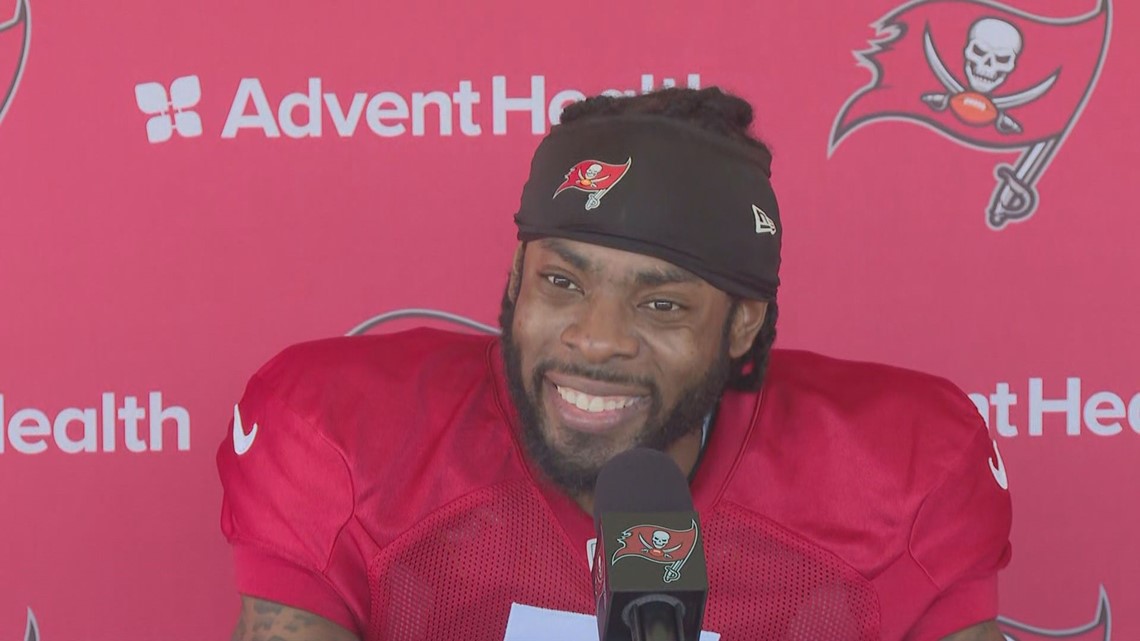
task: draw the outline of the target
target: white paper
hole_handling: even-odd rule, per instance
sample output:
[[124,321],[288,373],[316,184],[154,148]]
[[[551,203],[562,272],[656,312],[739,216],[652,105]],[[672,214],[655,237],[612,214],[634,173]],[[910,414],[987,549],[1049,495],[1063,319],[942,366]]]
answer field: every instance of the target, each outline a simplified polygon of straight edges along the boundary
[[[504,641],[596,641],[598,637],[597,620],[595,616],[547,609],[513,603],[508,620]],[[704,631],[700,634],[700,641],[719,641],[720,634]]]

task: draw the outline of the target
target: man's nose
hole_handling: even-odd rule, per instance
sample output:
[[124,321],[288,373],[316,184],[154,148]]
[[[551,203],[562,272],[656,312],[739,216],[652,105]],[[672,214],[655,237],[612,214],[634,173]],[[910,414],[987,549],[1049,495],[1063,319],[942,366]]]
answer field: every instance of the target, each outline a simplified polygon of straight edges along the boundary
[[583,301],[581,314],[562,332],[562,340],[565,345],[578,352],[589,362],[599,364],[604,363],[616,358],[633,358],[638,354],[639,342],[630,327],[632,311],[620,300],[600,296]]

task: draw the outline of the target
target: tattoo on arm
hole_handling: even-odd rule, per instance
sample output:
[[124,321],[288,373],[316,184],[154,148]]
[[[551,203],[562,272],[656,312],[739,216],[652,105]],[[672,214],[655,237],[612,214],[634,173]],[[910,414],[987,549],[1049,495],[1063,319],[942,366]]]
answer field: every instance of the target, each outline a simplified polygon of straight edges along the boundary
[[241,614],[230,641],[359,641],[352,633],[340,626],[322,617],[306,611],[259,599],[243,596]]

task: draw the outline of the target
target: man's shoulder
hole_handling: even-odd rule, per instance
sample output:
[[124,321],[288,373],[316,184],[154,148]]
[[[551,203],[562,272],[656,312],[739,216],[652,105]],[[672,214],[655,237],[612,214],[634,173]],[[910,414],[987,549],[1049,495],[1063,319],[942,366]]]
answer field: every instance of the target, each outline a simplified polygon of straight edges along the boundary
[[[420,328],[396,333],[326,338],[291,345],[274,356],[251,377],[241,404],[241,414],[273,412],[306,430],[313,431],[352,459],[384,448],[383,443],[405,442],[413,439],[430,440],[434,433],[447,429],[458,405],[484,402],[493,406],[495,380],[491,360],[497,337],[449,332],[430,328]],[[417,429],[409,431],[404,428],[414,424]]]
[[[731,498],[838,555],[860,571],[874,575],[905,550],[916,515],[926,499],[949,478],[957,478],[964,467],[989,475],[984,456],[976,460],[969,458],[981,450],[987,429],[975,406],[959,388],[944,378],[896,366],[835,358],[804,351],[782,350],[773,352],[741,463],[734,472]],[[868,511],[875,513],[869,524]]]
[[779,381],[785,380],[802,382],[815,381],[821,384],[840,382],[860,388],[881,388],[883,383],[903,384],[916,390],[932,390],[949,388],[961,392],[948,379],[931,373],[880,362],[842,358],[799,349],[773,349],[771,357],[771,369]]
[[988,432],[983,419],[966,394],[949,380],[935,375],[886,364],[842,359],[799,350],[778,350],[772,355],[748,449],[772,465],[797,470],[812,469],[811,485],[823,501],[828,495],[864,499],[891,497],[900,505],[909,504],[913,507],[951,472]]
[[258,440],[252,449],[228,435],[220,450],[235,463],[245,449],[260,451],[258,457],[292,461],[310,467],[317,458],[325,461],[328,469],[346,469],[361,492],[377,482],[393,492],[420,482],[410,471],[434,465],[449,465],[476,444],[498,443],[507,452],[508,430],[491,428],[507,424],[498,402],[499,380],[492,363],[498,338],[421,328],[398,333],[322,339],[291,345],[269,360],[251,379],[237,409],[243,425],[232,430],[238,439]]
[[[354,394],[383,395],[415,385],[421,394],[450,389],[460,380],[474,380],[488,375],[489,350],[497,338],[484,335],[465,334],[428,328],[418,328],[389,334],[331,337],[293,344],[280,351],[256,372],[254,378],[272,389],[278,397],[297,403]],[[433,385],[437,377],[447,377],[447,385]]]
[[[373,559],[378,551],[423,522],[427,517],[473,492],[521,478],[506,419],[497,400],[496,337],[418,329],[399,333],[323,339],[292,345],[273,357],[253,377],[234,411],[234,420],[218,450],[217,464],[225,493],[223,528],[230,539],[326,576],[359,576],[358,559]],[[357,594],[367,598],[367,587]]]
[[[920,438],[922,445],[943,451],[947,448],[962,448],[985,424],[968,396],[950,380],[933,374],[883,363],[843,359],[800,350],[774,350],[765,387],[765,405],[790,417],[807,416],[828,417],[831,424],[847,425],[852,429],[842,432],[853,438],[887,439]],[[789,424],[789,429],[802,429]]]

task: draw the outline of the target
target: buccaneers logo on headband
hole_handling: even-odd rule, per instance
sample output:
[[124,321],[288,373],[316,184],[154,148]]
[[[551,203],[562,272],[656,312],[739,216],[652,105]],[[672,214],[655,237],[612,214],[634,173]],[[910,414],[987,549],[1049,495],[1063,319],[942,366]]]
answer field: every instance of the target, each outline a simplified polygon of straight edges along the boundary
[[558,196],[561,192],[572,188],[589,193],[585,206],[586,211],[597,208],[600,204],[600,199],[617,184],[631,167],[631,157],[623,164],[611,164],[596,160],[585,160],[577,163],[566,174],[563,182],[556,190],[552,198]]

